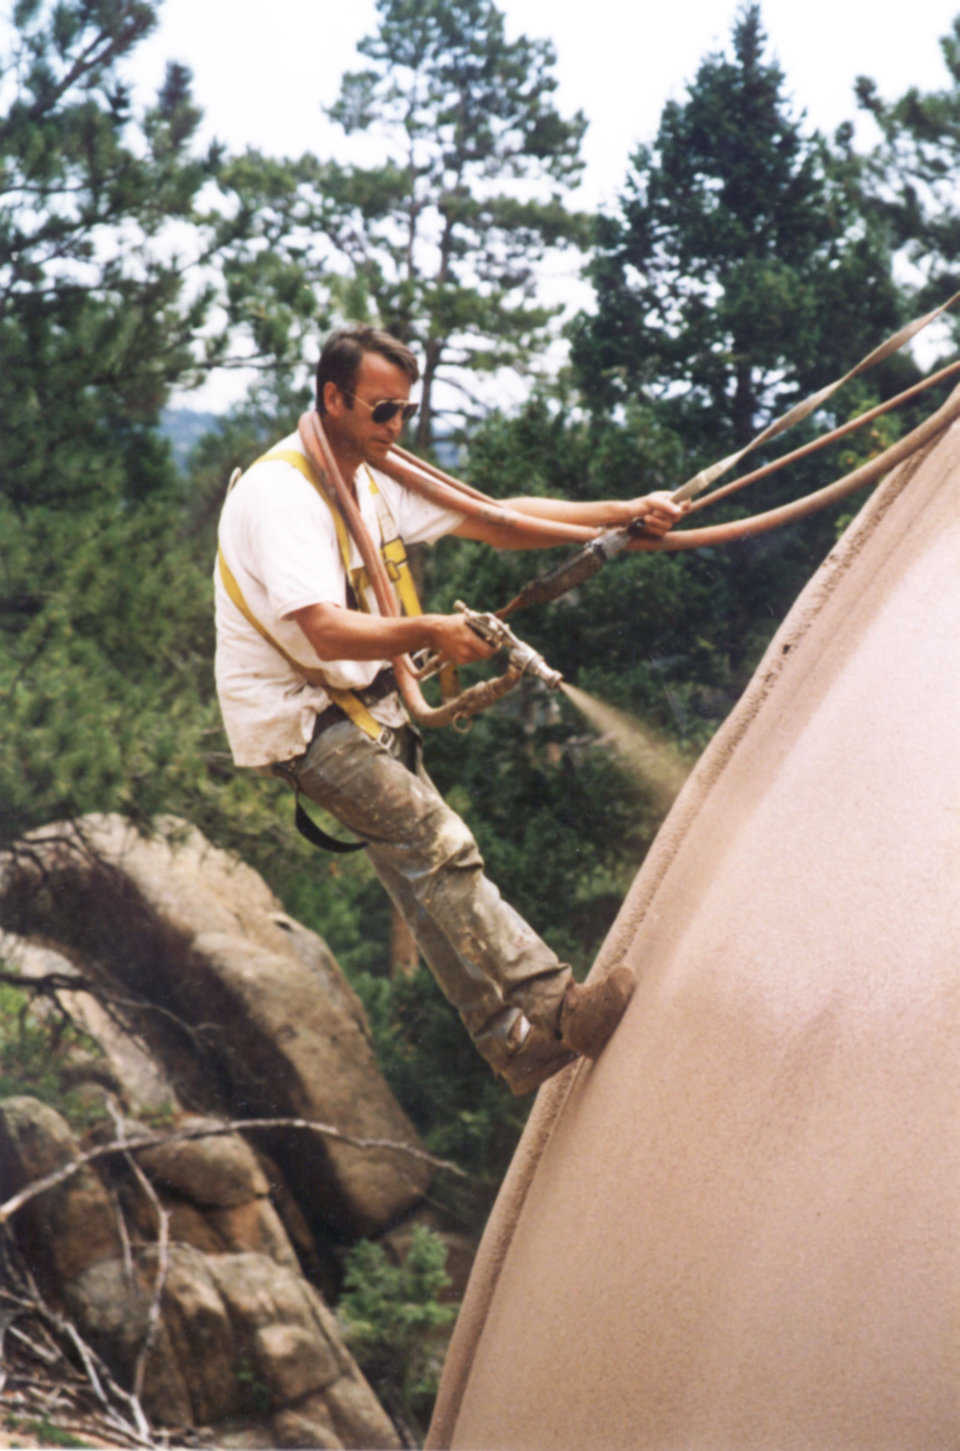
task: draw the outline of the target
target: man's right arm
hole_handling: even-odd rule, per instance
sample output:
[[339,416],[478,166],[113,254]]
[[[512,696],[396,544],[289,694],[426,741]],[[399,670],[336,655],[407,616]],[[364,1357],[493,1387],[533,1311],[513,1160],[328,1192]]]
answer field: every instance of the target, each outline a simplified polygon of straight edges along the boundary
[[487,658],[493,653],[492,648],[475,633],[462,616],[431,614],[406,617],[385,617],[344,608],[330,603],[316,603],[292,612],[291,617],[300,627],[320,660],[367,660],[388,659],[425,648],[459,665]]

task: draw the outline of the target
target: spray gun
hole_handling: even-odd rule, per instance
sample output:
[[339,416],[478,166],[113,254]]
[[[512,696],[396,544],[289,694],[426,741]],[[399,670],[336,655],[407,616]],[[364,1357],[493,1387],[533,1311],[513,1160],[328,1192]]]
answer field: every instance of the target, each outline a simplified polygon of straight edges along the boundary
[[[550,690],[557,690],[563,682],[562,674],[552,668],[532,646],[521,640],[499,616],[491,612],[474,611],[461,601],[456,601],[454,608],[465,617],[467,622],[477,635],[496,650],[503,650],[506,654],[511,672],[517,678],[524,674],[532,675],[543,682]],[[437,674],[446,662],[438,655],[429,655],[424,658],[416,658],[418,680],[423,680]]]
[[[610,560],[626,550],[633,539],[643,532],[645,520],[640,516],[627,524],[601,532],[570,559],[556,568],[528,582],[519,595],[496,613],[473,610],[459,600],[454,609],[464,615],[471,628],[494,649],[505,651],[508,667],[504,675],[472,687],[447,707],[453,724],[463,724],[469,716],[491,704],[515,685],[525,673],[538,678],[552,691],[564,684],[561,672],[554,670],[539,653],[515,635],[503,618],[518,608],[549,602],[590,579]],[[417,680],[425,680],[450,667],[441,656],[420,651],[413,659]]]

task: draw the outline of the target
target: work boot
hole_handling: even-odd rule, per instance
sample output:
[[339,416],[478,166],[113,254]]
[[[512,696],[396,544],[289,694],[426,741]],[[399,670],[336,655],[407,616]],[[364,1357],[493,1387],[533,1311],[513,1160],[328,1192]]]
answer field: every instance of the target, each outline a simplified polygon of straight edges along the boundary
[[552,1035],[531,1026],[521,1044],[517,1046],[498,1071],[514,1095],[519,1096],[534,1092],[545,1081],[576,1060],[577,1055]]
[[620,966],[595,983],[588,985],[570,984],[562,1001],[558,1021],[558,1034],[562,1047],[592,1060],[598,1057],[621,1020],[635,988],[635,976],[627,966]]

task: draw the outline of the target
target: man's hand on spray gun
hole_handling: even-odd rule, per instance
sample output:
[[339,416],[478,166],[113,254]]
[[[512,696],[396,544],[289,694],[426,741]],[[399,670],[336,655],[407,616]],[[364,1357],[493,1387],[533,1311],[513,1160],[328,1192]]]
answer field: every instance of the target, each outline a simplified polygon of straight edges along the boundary
[[541,655],[517,636],[503,620],[493,613],[472,610],[461,601],[456,601],[454,615],[436,617],[439,627],[431,652],[414,657],[419,680],[435,674],[450,660],[457,664],[463,664],[486,658],[501,650],[505,652],[510,666],[518,674],[533,674],[551,689],[558,689],[563,678],[560,672],[553,670]]

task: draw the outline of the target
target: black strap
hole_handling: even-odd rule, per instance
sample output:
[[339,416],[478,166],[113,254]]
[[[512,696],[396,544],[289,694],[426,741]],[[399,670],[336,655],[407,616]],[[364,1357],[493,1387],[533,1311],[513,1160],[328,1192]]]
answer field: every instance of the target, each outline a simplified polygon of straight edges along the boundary
[[295,824],[298,831],[306,840],[319,849],[341,854],[363,849],[367,843],[360,841],[347,842],[330,836],[313,822],[302,806],[299,792],[296,792]]

